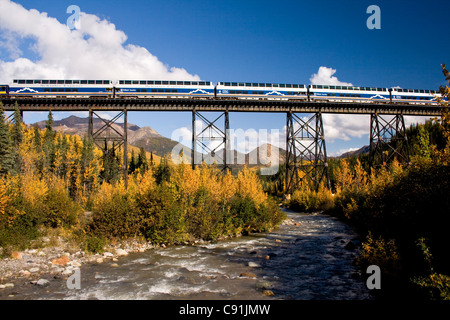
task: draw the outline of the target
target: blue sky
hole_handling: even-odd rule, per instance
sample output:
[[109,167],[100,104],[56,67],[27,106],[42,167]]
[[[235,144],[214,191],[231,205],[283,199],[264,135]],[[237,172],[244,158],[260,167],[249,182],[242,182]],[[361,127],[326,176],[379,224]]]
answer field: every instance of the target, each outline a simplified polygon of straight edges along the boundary
[[[122,31],[128,37],[122,46],[135,45],[146,49],[169,69],[173,67],[183,69],[189,74],[211,81],[276,82],[310,84],[310,79],[322,66],[336,70],[333,75],[341,81],[364,86],[436,89],[445,82],[440,69],[440,63],[450,64],[450,44],[448,40],[450,1],[444,1],[275,1],[139,1],[31,0],[17,0],[26,10],[35,9],[57,19],[63,25],[67,19],[66,7],[73,4],[78,5],[82,11],[114,24],[116,29]],[[0,62],[11,62],[23,57],[35,62],[42,59],[42,51],[36,50],[34,37],[22,30],[4,31],[13,28],[4,25],[0,16],[0,31],[3,35],[0,39]],[[327,149],[331,155],[368,144],[369,127],[367,117],[355,117],[347,122],[342,118],[324,124],[330,128],[343,125],[347,131],[331,137],[327,143]],[[189,128],[191,121],[189,113],[129,113],[129,121],[140,126],[150,126],[169,138],[174,130],[185,126]],[[230,114],[231,128],[282,129],[286,122],[284,114]],[[381,30],[369,30],[366,26],[366,21],[370,15],[366,13],[367,6],[377,4],[381,10]],[[45,119],[45,114],[31,113],[25,115],[25,122],[32,122]],[[367,133],[363,132],[362,122],[367,122]],[[10,48],[15,45],[21,50],[15,52]]]

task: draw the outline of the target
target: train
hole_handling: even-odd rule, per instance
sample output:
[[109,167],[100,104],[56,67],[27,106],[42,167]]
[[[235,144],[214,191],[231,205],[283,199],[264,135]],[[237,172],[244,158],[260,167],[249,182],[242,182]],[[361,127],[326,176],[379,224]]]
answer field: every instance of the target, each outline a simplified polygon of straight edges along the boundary
[[183,98],[206,99],[240,99],[310,101],[368,102],[376,102],[418,104],[437,104],[436,96],[440,91],[416,89],[364,87],[335,85],[315,85],[271,83],[221,82],[214,84],[210,81],[138,80],[122,80],[114,81],[110,80],[24,79],[14,79],[8,84],[0,84],[0,96],[12,98],[20,97],[55,98],[110,98],[114,99],[127,98]]

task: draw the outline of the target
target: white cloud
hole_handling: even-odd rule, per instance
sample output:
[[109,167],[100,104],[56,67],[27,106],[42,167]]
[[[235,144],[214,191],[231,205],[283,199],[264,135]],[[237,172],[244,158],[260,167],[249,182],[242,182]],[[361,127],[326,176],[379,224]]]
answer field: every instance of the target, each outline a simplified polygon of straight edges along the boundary
[[[333,142],[337,139],[341,140],[348,141],[356,137],[360,138],[365,135],[369,135],[370,121],[370,115],[327,114],[323,114],[323,119],[326,142]],[[322,65],[317,72],[310,77],[311,84],[332,85],[344,85],[353,86],[353,83],[344,82],[340,81],[336,76],[332,76],[336,73],[336,69],[330,68]]]
[[[160,61],[146,49],[140,46],[131,44],[125,44],[127,37],[123,31],[117,30],[115,25],[94,15],[81,12],[80,19],[81,29],[71,31],[66,25],[51,17],[34,9],[28,10],[9,0],[0,0],[0,49],[9,54],[9,61],[0,61],[0,82],[8,82],[13,78],[64,78],[68,79],[83,78],[98,78],[116,80],[120,78],[148,79],[153,78],[166,79],[199,80],[198,75],[192,75],[182,68],[170,67]],[[32,41],[30,48],[38,58],[34,61],[24,57],[18,45],[24,41]]]
[[352,85],[354,84],[345,82],[339,81],[337,77],[333,76],[336,72],[336,69],[329,68],[324,66],[321,66],[316,74],[313,74],[310,79],[311,84],[316,85],[341,85],[354,86]]

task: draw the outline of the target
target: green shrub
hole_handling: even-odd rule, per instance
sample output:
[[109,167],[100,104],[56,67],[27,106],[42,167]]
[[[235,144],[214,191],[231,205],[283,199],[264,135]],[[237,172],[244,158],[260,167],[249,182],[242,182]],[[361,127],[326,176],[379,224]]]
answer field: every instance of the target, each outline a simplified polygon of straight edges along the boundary
[[103,253],[104,248],[107,243],[106,239],[104,237],[96,235],[89,235],[85,241],[85,250],[92,253],[96,254],[99,253]]

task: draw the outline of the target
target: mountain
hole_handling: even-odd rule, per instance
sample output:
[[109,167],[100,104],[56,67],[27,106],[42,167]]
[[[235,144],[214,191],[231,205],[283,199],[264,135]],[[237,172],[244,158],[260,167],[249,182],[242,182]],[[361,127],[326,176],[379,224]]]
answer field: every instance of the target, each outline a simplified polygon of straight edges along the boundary
[[370,152],[370,146],[366,145],[357,150],[346,152],[337,157],[338,158],[340,159],[347,158],[360,155],[367,154]]
[[[140,127],[134,124],[127,123],[128,144],[139,148],[143,147],[146,151],[162,157],[169,153],[177,143],[176,142],[161,135],[151,127]],[[73,115],[61,120],[55,120],[53,126],[56,130],[60,130],[65,133],[70,134],[76,134],[82,136],[86,136],[88,133],[88,118],[82,118]],[[108,129],[102,132],[101,136],[109,136],[113,137],[118,135],[114,130],[122,134],[124,133],[124,123],[113,123],[112,126],[115,130]],[[105,125],[105,122],[101,119],[97,118],[93,118],[93,127],[94,133]],[[41,121],[32,125],[36,125],[42,129],[46,127],[46,121]]]
[[[129,146],[140,148],[143,147],[145,151],[150,152],[157,156],[162,157],[171,153],[174,148],[179,143],[161,135],[151,127],[140,127],[134,124],[128,123],[127,129],[128,141]],[[233,160],[228,159],[228,164],[240,166],[244,165],[259,166],[270,165],[272,152],[276,155],[278,153],[279,164],[285,163],[286,157],[286,151],[281,148],[277,148],[268,144],[264,144],[246,154],[240,152],[236,150],[232,150]],[[54,120],[54,128],[68,134],[76,134],[83,137],[87,135],[88,131],[88,118],[82,118],[73,115],[61,120]],[[207,154],[203,154],[197,150],[196,157],[199,162],[205,161],[207,163],[223,163],[224,149],[216,150],[215,155]],[[113,130],[110,129],[103,131],[101,136],[118,136],[117,132],[123,135],[123,123],[112,123]],[[104,120],[97,118],[93,118],[93,127],[94,133],[105,125]],[[183,158],[183,163],[191,163],[191,148],[184,147]],[[44,130],[47,121],[41,121],[33,124]]]

